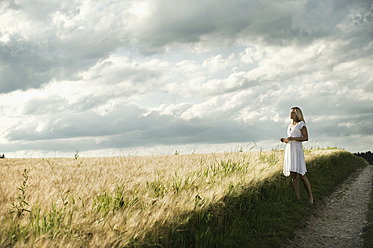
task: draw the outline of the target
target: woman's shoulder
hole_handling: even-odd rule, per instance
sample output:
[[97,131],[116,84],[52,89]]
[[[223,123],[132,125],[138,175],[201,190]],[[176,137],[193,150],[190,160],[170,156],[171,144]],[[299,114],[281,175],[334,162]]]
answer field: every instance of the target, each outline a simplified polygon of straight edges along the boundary
[[303,121],[301,121],[296,124],[301,128],[306,126],[305,122]]

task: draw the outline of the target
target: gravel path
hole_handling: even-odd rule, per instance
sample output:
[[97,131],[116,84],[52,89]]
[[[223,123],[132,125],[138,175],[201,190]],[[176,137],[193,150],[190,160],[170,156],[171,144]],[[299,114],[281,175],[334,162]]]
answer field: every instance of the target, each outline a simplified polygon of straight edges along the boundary
[[373,178],[373,165],[370,165],[360,171],[357,176],[352,176],[331,195],[324,200],[324,204],[320,204],[314,214],[307,221],[305,227],[296,232],[294,239],[289,241],[284,247],[301,247],[305,248],[309,247],[316,248],[321,247],[352,248],[363,247],[362,231],[363,227],[366,223],[366,217],[368,208],[368,204],[370,196],[371,185]]

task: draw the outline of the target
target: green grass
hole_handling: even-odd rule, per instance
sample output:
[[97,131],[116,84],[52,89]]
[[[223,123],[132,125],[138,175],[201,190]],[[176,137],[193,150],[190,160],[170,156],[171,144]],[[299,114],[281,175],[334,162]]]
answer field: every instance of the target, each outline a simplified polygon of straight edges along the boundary
[[[372,189],[371,191],[369,205],[368,204],[367,222],[368,222],[366,226],[364,227],[363,234],[364,244],[364,248],[369,248],[373,247],[373,180],[371,185]],[[372,166],[373,166],[373,165],[369,165]]]
[[[157,226],[147,234],[145,240],[139,241],[135,240],[127,247],[280,247],[287,238],[291,238],[294,230],[303,225],[303,221],[314,211],[314,205],[310,205],[305,190],[301,191],[302,200],[297,200],[291,188],[290,180],[279,174],[277,174],[252,188],[244,185],[232,185],[221,203],[199,208],[192,213],[185,213],[187,220],[184,224],[174,223],[168,223]],[[347,152],[338,152],[330,155],[320,156],[308,162],[308,177],[312,185],[315,202],[320,201],[323,197],[332,193],[335,187],[346,179],[357,169],[367,165],[364,161]]]

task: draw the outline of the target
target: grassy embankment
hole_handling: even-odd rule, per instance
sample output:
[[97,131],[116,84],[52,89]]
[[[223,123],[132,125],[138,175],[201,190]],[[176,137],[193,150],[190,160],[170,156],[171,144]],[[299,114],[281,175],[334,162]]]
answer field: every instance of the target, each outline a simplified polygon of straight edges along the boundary
[[[0,193],[0,247],[7,246],[42,247],[48,246],[95,247],[113,246],[120,247],[150,247],[154,246],[173,247],[279,247],[311,212],[314,207],[308,204],[306,192],[302,187],[301,200],[297,200],[292,191],[290,179],[282,176],[283,150],[269,152],[236,152],[232,153],[137,157],[60,159],[6,159],[0,161],[1,172]],[[315,201],[332,192],[335,186],[340,183],[356,170],[366,165],[365,161],[345,151],[331,150],[305,150],[306,158]]]

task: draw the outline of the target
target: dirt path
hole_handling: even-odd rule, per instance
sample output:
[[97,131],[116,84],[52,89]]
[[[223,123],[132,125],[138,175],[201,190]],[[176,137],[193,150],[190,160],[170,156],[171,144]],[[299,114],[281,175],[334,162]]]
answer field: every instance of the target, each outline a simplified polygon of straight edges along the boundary
[[331,195],[323,201],[326,203],[318,205],[318,210],[310,218],[307,222],[304,228],[296,232],[294,239],[288,242],[284,247],[304,247],[302,248],[310,247],[315,248],[322,247],[355,248],[363,246],[362,232],[363,227],[366,223],[366,217],[370,195],[371,185],[373,178],[373,164],[361,170],[357,176],[352,176]]

